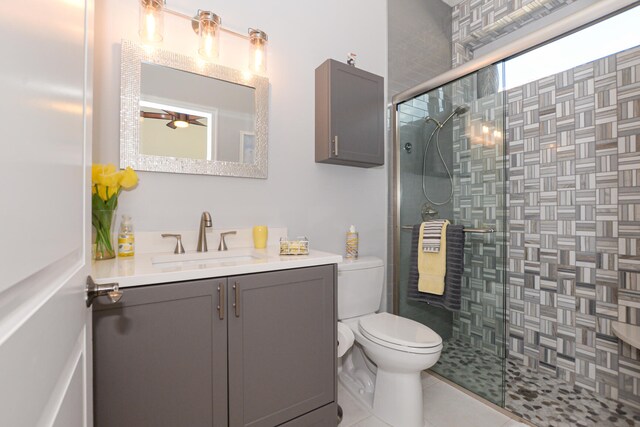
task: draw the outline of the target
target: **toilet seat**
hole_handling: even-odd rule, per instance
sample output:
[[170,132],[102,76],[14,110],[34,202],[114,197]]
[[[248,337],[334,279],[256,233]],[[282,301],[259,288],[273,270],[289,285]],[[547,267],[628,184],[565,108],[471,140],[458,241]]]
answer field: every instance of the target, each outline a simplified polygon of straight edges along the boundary
[[432,330],[426,326],[412,320],[384,312],[383,312],[360,319],[359,324],[359,331],[367,338],[385,347],[411,353],[424,354],[439,352],[442,348],[442,338]]

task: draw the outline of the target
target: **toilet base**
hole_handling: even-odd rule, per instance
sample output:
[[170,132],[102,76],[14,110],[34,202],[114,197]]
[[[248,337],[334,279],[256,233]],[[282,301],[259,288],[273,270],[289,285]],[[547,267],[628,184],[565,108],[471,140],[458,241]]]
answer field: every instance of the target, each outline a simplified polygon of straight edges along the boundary
[[372,410],[374,415],[392,426],[413,427],[419,427],[423,426],[423,396],[420,372],[412,373],[393,373],[387,372],[378,367],[376,377],[376,381],[374,399]]
[[359,345],[354,345],[344,357],[340,359],[339,374],[339,380],[351,395],[371,411],[374,416],[394,427],[421,427],[423,423],[423,396],[420,371],[411,373],[391,373],[373,365],[364,353]]

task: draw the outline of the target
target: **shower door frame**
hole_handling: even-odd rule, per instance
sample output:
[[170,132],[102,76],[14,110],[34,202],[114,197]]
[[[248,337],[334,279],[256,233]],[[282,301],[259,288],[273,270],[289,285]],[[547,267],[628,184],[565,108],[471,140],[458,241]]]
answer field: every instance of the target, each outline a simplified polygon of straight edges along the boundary
[[[392,160],[392,228],[393,243],[392,250],[393,281],[392,285],[393,295],[393,313],[398,314],[399,310],[400,242],[401,225],[400,218],[401,189],[400,182],[400,129],[398,119],[398,105],[408,100],[471,74],[485,67],[508,59],[568,35],[638,5],[636,0],[601,0],[565,18],[559,20],[516,41],[497,49],[493,52],[468,62],[427,81],[393,96],[391,108],[391,124],[393,131]],[[505,291],[505,299],[508,297]],[[505,310],[507,309],[505,300]]]

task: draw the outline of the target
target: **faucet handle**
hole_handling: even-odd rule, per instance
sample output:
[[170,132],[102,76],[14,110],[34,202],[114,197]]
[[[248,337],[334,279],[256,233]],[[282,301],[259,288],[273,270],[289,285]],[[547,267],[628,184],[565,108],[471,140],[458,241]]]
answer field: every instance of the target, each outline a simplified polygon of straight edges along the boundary
[[184,254],[185,252],[181,239],[181,234],[169,234],[165,233],[161,235],[163,238],[170,237],[174,237],[177,239],[176,242],[176,246],[174,252],[176,254]]
[[218,247],[218,251],[224,251],[228,250],[225,239],[225,236],[230,235],[234,235],[238,232],[234,231],[230,231],[226,232],[220,233],[220,242]]

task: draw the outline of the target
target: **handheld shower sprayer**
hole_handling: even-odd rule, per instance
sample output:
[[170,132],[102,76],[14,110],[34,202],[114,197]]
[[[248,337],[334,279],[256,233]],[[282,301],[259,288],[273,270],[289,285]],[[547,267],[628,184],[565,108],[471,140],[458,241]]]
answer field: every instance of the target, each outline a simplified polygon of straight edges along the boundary
[[[431,134],[424,149],[423,154],[422,186],[424,197],[431,203],[438,206],[447,204],[453,198],[453,180],[452,175],[447,165],[441,152],[439,141],[439,132],[452,117],[462,115],[469,111],[469,107],[465,105],[460,105],[454,109],[446,119],[442,122],[440,122],[436,119],[428,115],[425,119],[425,124],[431,121],[435,123],[436,127]],[[436,135],[436,146],[438,154],[446,171],[449,178],[451,189],[450,194],[447,200],[442,202],[437,202],[430,199],[427,193],[425,178],[427,152],[434,135]]]

